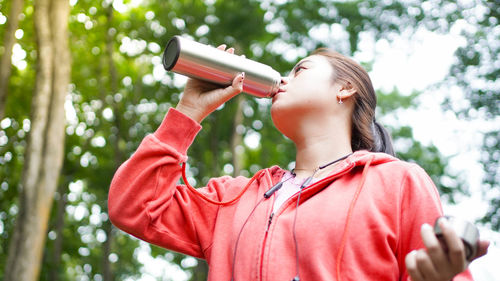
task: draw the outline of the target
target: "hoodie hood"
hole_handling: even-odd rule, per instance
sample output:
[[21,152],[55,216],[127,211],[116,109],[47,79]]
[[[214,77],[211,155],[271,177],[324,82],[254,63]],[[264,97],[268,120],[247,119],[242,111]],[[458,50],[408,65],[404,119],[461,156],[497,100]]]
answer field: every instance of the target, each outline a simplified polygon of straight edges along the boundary
[[394,161],[398,161],[398,159],[390,155],[385,153],[375,152],[371,152],[364,150],[354,152],[350,157],[349,156],[346,160],[356,164],[356,166],[363,166],[367,163],[369,159],[372,159],[371,164],[372,165],[376,165],[390,162]]
[[[348,157],[338,163],[336,168],[327,176],[324,178],[336,178],[338,177],[333,175],[344,174],[352,169],[356,167],[364,167],[369,161],[370,166],[374,166],[400,160],[390,155],[385,153],[375,152],[370,152],[366,150],[360,150],[353,153]],[[269,175],[272,179],[273,185],[280,181],[286,170],[278,166],[274,166],[268,169]],[[266,176],[265,175],[261,175],[261,178]]]

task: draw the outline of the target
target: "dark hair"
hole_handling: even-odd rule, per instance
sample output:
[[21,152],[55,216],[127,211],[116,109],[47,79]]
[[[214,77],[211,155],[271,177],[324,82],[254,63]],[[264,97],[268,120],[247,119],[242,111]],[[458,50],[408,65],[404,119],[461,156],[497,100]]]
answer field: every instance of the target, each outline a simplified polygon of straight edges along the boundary
[[351,84],[356,91],[354,97],[354,108],[352,116],[352,127],[351,144],[353,151],[362,150],[366,150],[376,152],[382,152],[395,156],[390,135],[384,127],[375,121],[376,95],[370,77],[363,67],[351,59],[336,52],[325,48],[321,48],[312,53],[318,55],[325,57],[330,63],[335,71],[335,80],[347,84]]

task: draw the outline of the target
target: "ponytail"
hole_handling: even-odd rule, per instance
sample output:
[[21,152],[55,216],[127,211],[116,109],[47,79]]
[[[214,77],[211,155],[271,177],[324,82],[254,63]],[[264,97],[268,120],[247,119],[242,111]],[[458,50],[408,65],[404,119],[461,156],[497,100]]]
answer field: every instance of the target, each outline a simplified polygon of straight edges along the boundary
[[386,153],[390,155],[395,156],[395,153],[393,148],[392,141],[390,134],[388,132],[381,124],[374,120],[373,122],[373,126],[374,146],[372,150],[372,151],[377,152],[381,152]]
[[383,152],[395,156],[390,135],[384,127],[375,121],[376,95],[370,77],[364,68],[353,60],[338,53],[325,48],[322,48],[315,51],[312,55],[320,55],[326,57],[335,71],[334,79],[338,82],[349,84],[357,91],[353,97],[354,101],[354,106],[352,116],[352,125],[351,146],[354,151],[361,150],[366,150],[374,152]]

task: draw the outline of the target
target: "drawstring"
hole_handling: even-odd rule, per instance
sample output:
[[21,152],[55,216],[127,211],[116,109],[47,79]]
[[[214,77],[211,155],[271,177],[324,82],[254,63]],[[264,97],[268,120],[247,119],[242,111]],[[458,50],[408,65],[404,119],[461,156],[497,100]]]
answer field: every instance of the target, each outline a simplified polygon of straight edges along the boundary
[[340,270],[341,261],[343,256],[344,250],[348,235],[349,226],[352,216],[353,210],[358,198],[365,181],[367,174],[368,168],[369,168],[374,157],[371,157],[367,162],[364,167],[361,180],[359,183],[353,198],[350,204],[347,215],[344,229],[339,250],[337,257],[336,265],[336,269],[337,281],[341,281]]
[[186,162],[182,162],[182,178],[185,184],[188,188],[190,190],[197,195],[206,201],[213,204],[223,206],[231,205],[232,204],[242,197],[242,196],[249,187],[255,180],[255,179],[259,178],[262,173],[266,171],[265,170],[261,170],[254,175],[247,184],[236,197],[228,201],[224,202],[215,201],[207,197],[203,194],[198,191],[193,187],[190,185],[187,179],[186,174]]
[[[365,182],[367,176],[367,172],[372,162],[374,157],[371,157],[367,162],[364,167],[361,180],[358,185],[353,198],[350,204],[347,215],[344,230],[342,236],[341,242],[336,260],[336,270],[337,280],[341,281],[340,270],[341,261],[343,256],[344,250],[348,235],[350,222],[352,218],[353,210],[359,196],[362,188]],[[187,178],[185,172],[186,167],[186,163],[184,161],[182,164],[182,177],[184,182],[188,188],[197,195],[203,199],[213,204],[224,206],[232,204],[241,198],[241,197],[249,187],[265,170],[261,170],[254,175],[247,184],[236,197],[230,200],[225,202],[221,202],[215,201],[207,197],[203,194],[198,191],[188,183]]]

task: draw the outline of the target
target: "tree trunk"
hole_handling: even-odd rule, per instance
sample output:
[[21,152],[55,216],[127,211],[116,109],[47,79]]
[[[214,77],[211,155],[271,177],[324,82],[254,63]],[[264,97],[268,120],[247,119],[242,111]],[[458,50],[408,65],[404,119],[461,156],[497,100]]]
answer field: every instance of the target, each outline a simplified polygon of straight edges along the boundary
[[[30,233],[36,233],[34,230],[39,228],[39,222],[36,216],[37,208],[36,202],[37,188],[42,161],[44,141],[44,134],[48,117],[48,113],[50,101],[52,74],[52,48],[50,38],[51,37],[49,25],[49,1],[45,0],[39,0],[35,4],[34,20],[38,46],[38,51],[37,74],[35,84],[35,93],[32,101],[31,128],[28,138],[28,143],[26,151],[26,161],[23,169],[22,186],[20,202],[20,212],[17,219],[12,239],[9,248],[5,278],[6,281],[23,280],[36,280],[36,274],[34,272],[39,265],[36,265],[35,257],[30,250],[38,251],[36,240],[30,239],[26,239]],[[22,276],[22,278],[17,279],[18,276]]]
[[239,153],[237,148],[242,144],[243,137],[237,130],[238,126],[242,125],[244,120],[243,112],[243,108],[245,97],[241,94],[236,97],[237,107],[234,118],[233,128],[233,132],[231,140],[231,144],[232,160],[234,169],[233,172],[233,176],[239,176],[242,168],[243,163],[241,153],[240,151]]
[[[210,129],[211,130],[210,137],[210,146],[212,157],[212,162],[207,166],[211,166],[211,170],[206,174],[213,175],[217,175],[221,172],[219,160],[219,151],[220,153],[219,144],[220,141],[218,136],[216,133],[216,127],[219,121],[219,116],[218,112],[213,112],[210,117],[207,121],[212,123],[211,124]],[[202,157],[197,158],[200,160],[205,159]],[[199,154],[203,155],[203,151]]]
[[[107,61],[110,80],[109,88],[112,95],[115,95],[118,91],[118,73],[113,59],[114,47],[114,36],[111,32],[113,25],[113,9],[112,4],[108,5],[106,14],[107,20],[106,47]],[[111,255],[114,236],[113,235],[113,226],[109,220],[107,220],[103,227],[106,233],[107,238],[103,246],[103,252],[102,269],[103,281],[110,281],[114,280],[113,272],[111,263],[109,260],[110,253]],[[113,100],[112,105],[114,116],[114,125],[116,128],[116,137],[113,142],[114,157],[115,171],[123,161],[123,154],[119,147],[119,143],[122,138],[120,127],[120,115],[118,111],[119,109],[116,103]],[[107,209],[107,203],[106,205],[106,211]]]
[[24,0],[11,0],[11,7],[4,36],[4,53],[0,60],[0,120],[4,119],[5,113],[5,107],[7,98],[8,90],[8,81],[10,77],[12,64],[11,63],[12,52],[13,46],[15,42],[15,31],[17,30],[19,22],[19,16],[22,10],[24,4]]
[[103,245],[103,251],[102,268],[103,266],[102,273],[102,280],[105,281],[112,281],[113,279],[113,274],[110,261],[109,262],[109,257],[111,253],[112,249],[113,233],[113,227],[110,221],[108,220],[103,223],[103,227],[105,231],[106,235],[106,240]]
[[49,215],[62,164],[64,149],[65,126],[64,103],[70,78],[70,57],[68,43],[68,30],[69,2],[65,0],[35,0],[34,16],[35,33],[37,37],[38,56],[35,86],[35,91],[32,102],[31,128],[28,139],[20,198],[20,210],[9,248],[4,281],[33,281],[38,280]]

